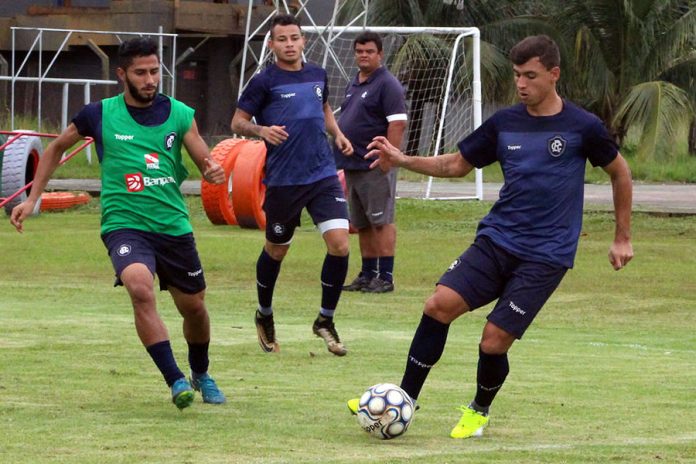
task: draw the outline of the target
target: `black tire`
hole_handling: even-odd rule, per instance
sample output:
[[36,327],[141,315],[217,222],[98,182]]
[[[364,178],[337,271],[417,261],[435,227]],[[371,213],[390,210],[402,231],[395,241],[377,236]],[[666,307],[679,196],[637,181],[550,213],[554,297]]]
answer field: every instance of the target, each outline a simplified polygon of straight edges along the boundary
[[[43,146],[39,137],[28,135],[17,139],[4,149],[2,168],[2,174],[0,184],[2,191],[1,197],[6,198],[13,194],[34,179],[39,160],[43,153]],[[28,198],[31,188],[16,197],[5,205],[5,211],[9,215],[14,207]],[[40,210],[40,198],[35,207],[33,214],[38,214]]]

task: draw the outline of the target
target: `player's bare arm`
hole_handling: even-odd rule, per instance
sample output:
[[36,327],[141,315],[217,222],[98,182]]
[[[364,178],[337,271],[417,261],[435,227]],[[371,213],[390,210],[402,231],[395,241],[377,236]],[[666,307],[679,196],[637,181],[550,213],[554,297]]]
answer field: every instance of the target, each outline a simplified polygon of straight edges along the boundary
[[615,215],[615,235],[608,254],[609,260],[615,270],[619,270],[625,266],[633,257],[633,251],[631,241],[632,186],[631,171],[625,159],[619,154],[612,162],[603,168],[609,174],[612,186]]
[[334,138],[334,142],[344,156],[351,156],[354,151],[352,145],[339,128],[329,104],[324,102],[323,108],[325,119],[325,125],[330,135]]
[[78,142],[81,138],[75,125],[72,122],[62,133],[47,146],[39,162],[30,193],[25,201],[14,207],[12,211],[10,221],[20,233],[23,231],[23,222],[33,211],[36,203],[45,189],[48,182],[51,176],[58,166],[64,152]]
[[224,171],[220,165],[214,161],[210,155],[209,150],[207,145],[200,135],[195,119],[193,121],[191,127],[184,136],[183,143],[192,159],[207,182],[215,184],[222,184],[225,180]]
[[372,168],[379,166],[383,171],[388,171],[392,166],[403,167],[412,171],[427,175],[438,177],[462,177],[468,174],[474,167],[458,153],[452,153],[435,156],[407,156],[399,149],[395,147],[384,137],[378,136],[366,147],[370,150],[365,157],[369,158],[377,158],[370,166]]
[[240,109],[236,109],[231,124],[231,128],[234,133],[244,136],[251,137],[259,137],[272,145],[278,145],[286,140],[289,135],[285,130],[285,126],[261,126],[251,122],[252,115]]

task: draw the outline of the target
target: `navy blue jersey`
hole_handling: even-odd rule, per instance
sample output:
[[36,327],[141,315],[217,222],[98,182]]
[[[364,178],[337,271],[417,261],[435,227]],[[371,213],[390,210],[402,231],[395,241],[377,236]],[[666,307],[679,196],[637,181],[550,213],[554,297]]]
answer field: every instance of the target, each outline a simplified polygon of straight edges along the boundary
[[[82,110],[75,115],[71,122],[75,125],[79,134],[84,137],[93,137],[98,157],[101,163],[103,152],[102,125],[102,103],[100,101],[91,103],[82,108]],[[158,94],[153,101],[152,105],[145,108],[126,106],[129,113],[138,124],[151,127],[160,125],[168,120],[171,109],[171,101],[166,95]]]
[[334,152],[336,162],[338,169],[367,170],[373,161],[363,158],[367,152],[367,146],[375,136],[386,136],[389,122],[407,119],[404,90],[400,82],[384,67],[379,67],[364,82],[360,83],[357,75],[346,88],[345,99],[341,106],[341,111],[338,123],[341,130],[351,143],[354,149],[353,155],[345,156],[335,147]]
[[520,258],[557,264],[570,268],[573,264],[582,224],[585,167],[587,158],[595,166],[605,167],[616,158],[619,149],[597,117],[564,99],[562,112],[552,116],[538,117],[530,116],[524,105],[520,104],[497,112],[458,145],[462,156],[474,166],[479,168],[500,161],[504,177],[504,184],[500,192],[500,197],[489,213],[479,224],[477,235],[486,235],[497,244]]
[[276,146],[266,143],[267,153],[265,172],[265,183],[270,186],[306,185],[336,174],[336,170],[332,152],[327,139],[323,106],[328,97],[327,77],[324,69],[308,63],[304,63],[300,71],[286,71],[273,64],[254,77],[249,83],[238,102],[238,108],[255,117],[257,124],[264,126],[285,126],[285,131],[289,134],[287,140]]

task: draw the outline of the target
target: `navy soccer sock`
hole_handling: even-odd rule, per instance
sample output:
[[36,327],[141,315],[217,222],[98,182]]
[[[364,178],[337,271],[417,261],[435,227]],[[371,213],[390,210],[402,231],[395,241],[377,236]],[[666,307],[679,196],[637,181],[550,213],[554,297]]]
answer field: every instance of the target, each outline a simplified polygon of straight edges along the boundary
[[425,314],[423,314],[419,325],[416,331],[410,347],[405,371],[401,383],[401,388],[405,390],[412,399],[416,400],[429,373],[431,368],[437,363],[443,353],[447,338],[449,328],[449,324],[444,324]]
[[484,353],[479,346],[479,357],[477,373],[477,389],[474,403],[482,412],[486,413],[497,393],[503,385],[506,378],[509,372],[509,366],[507,353],[496,355]]
[[[348,256],[335,256],[327,253],[323,265],[321,273],[322,296],[321,303],[322,313],[334,311],[337,306],[347,274],[349,261]],[[323,314],[326,316],[329,314]]]
[[169,340],[165,340],[146,347],[147,351],[162,374],[168,386],[172,386],[175,381],[185,376],[176,364]]
[[379,271],[378,270],[378,262],[379,258],[372,258],[362,257],[362,266],[360,274],[370,279],[378,275]]
[[203,374],[208,371],[209,363],[208,351],[209,349],[209,342],[197,344],[188,343],[189,350],[188,357],[190,367],[193,373],[198,374]]
[[394,257],[395,256],[384,256],[379,258],[379,275],[381,279],[389,282],[393,282]]
[[257,261],[256,271],[258,300],[260,308],[271,308],[274,289],[281,266],[281,261],[276,261],[263,249]]

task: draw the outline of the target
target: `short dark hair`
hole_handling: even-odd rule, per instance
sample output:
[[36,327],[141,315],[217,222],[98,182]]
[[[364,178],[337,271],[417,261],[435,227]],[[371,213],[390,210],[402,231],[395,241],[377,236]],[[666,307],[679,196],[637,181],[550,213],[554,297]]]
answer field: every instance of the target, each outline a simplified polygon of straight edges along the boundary
[[276,26],[284,26],[295,25],[300,29],[301,33],[301,25],[298,19],[294,16],[290,14],[278,14],[273,16],[271,20],[269,29],[270,33],[271,39],[273,39],[273,31]]
[[125,71],[132,63],[134,58],[155,55],[159,59],[158,48],[158,43],[150,37],[138,37],[124,41],[120,45],[118,51],[118,66]]
[[534,57],[538,57],[541,63],[549,70],[555,67],[559,67],[561,62],[559,48],[555,41],[546,35],[536,35],[527,37],[515,45],[510,51],[509,57],[513,64],[518,65],[522,65]]
[[381,52],[383,48],[381,37],[377,33],[370,31],[366,31],[359,34],[355,39],[353,43],[353,48],[354,50],[357,44],[363,45],[370,42],[374,42],[377,48],[378,52]]

